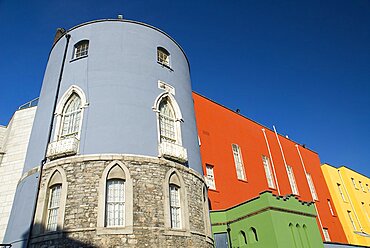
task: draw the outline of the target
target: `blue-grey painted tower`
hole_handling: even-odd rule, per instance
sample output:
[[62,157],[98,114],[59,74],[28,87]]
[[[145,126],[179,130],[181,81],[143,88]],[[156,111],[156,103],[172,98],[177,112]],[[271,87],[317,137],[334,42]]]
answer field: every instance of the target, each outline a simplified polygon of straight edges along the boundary
[[[66,247],[76,245],[100,247],[115,245],[138,246],[152,244],[147,238],[153,235],[164,237],[151,246],[207,246],[211,244],[206,199],[192,96],[189,63],[183,50],[171,37],[159,29],[143,23],[120,19],[108,19],[84,23],[61,33],[51,50],[41,90],[39,103],[29,143],[23,177],[19,183],[8,227],[4,241],[20,247],[26,244],[36,247],[44,245],[62,245]],[[105,198],[108,188],[104,183],[120,174],[125,185],[124,223],[115,233],[106,224]],[[79,115],[75,121],[77,127],[75,135],[63,137],[63,123],[72,121],[66,112],[68,101],[76,94],[80,100],[78,107]],[[62,188],[58,210],[58,227],[50,231],[47,226],[50,219],[52,187],[54,180]],[[161,133],[166,128],[160,116],[164,100],[172,107],[173,138],[166,140]],[[168,200],[171,189],[165,184],[177,186],[181,203],[179,209],[179,224],[172,222],[174,208]],[[96,199],[81,205],[73,196],[85,193],[87,198]],[[154,201],[141,204],[151,196],[157,196]],[[60,239],[46,238],[49,234],[60,235]],[[75,233],[77,229],[86,234],[83,238]],[[151,216],[151,210],[144,207],[151,204],[155,214]],[[60,243],[61,239],[71,239],[71,243]],[[88,45],[81,50],[79,46],[82,41]],[[152,234],[140,232],[143,228],[149,230]],[[165,57],[160,58],[161,51],[165,51]],[[198,210],[198,216],[189,209]],[[85,190],[79,191],[79,183]],[[78,218],[90,220],[78,222]],[[29,235],[30,223],[33,235]],[[38,187],[41,170],[40,190]],[[96,243],[86,240],[97,239]],[[36,200],[37,206],[33,212]]]

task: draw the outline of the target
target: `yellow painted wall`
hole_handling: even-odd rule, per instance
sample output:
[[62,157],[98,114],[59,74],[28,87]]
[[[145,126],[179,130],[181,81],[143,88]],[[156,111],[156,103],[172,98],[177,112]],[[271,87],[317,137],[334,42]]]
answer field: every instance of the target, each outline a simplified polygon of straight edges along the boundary
[[[332,205],[334,210],[334,214],[338,215],[339,218],[345,232],[347,239],[350,244],[370,246],[370,179],[361,174],[354,171],[344,166],[337,168],[327,164],[323,164],[321,167],[333,201]],[[352,224],[349,216],[348,211],[350,211],[354,224]],[[338,184],[339,184],[343,195],[342,198]],[[367,233],[369,237],[365,237]]]

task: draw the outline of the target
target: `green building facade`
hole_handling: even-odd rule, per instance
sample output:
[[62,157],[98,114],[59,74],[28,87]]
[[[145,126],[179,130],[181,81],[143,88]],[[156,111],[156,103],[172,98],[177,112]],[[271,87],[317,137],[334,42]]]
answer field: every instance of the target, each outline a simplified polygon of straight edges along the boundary
[[316,212],[313,203],[303,202],[296,199],[293,195],[284,197],[275,196],[271,192],[267,191],[260,194],[260,196],[228,209],[220,211],[212,211],[211,215],[212,231],[214,235],[216,244],[216,248],[225,248],[230,247],[235,248],[239,247],[264,248],[317,248],[324,247],[322,241],[316,220]]

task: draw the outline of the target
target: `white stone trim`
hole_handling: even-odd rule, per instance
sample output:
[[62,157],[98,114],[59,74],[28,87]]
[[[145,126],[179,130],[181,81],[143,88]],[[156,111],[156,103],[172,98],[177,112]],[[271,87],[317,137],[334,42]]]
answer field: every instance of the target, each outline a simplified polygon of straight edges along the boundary
[[63,229],[64,222],[65,208],[68,186],[66,175],[63,168],[59,166],[55,167],[50,173],[47,179],[39,192],[39,194],[36,211],[34,222],[33,235],[37,235],[45,232],[47,219],[47,214],[49,198],[49,191],[50,181],[56,172],[59,172],[62,180],[62,186],[60,200],[58,216],[57,221],[57,232]]
[[78,134],[76,138],[80,141],[80,136],[82,128],[83,118],[84,114],[84,110],[88,105],[87,99],[85,94],[81,88],[75,85],[71,85],[65,92],[60,99],[59,103],[57,104],[55,113],[54,114],[56,118],[56,122],[54,132],[53,141],[57,141],[59,137],[61,132],[61,125],[63,110],[65,106],[65,105],[73,93],[75,93],[80,97],[81,101],[81,115]]
[[[185,236],[190,235],[189,218],[188,207],[187,192],[184,181],[180,173],[176,169],[172,168],[166,173],[165,179],[163,184],[164,200],[164,218],[165,234],[169,235],[173,235],[177,234],[182,236],[185,235]],[[180,193],[181,215],[181,228],[171,228],[170,200],[170,194],[169,190],[170,180],[171,175],[175,173],[180,181]]]
[[[129,234],[133,233],[133,183],[128,168],[121,161],[115,160],[108,164],[105,168],[103,172],[99,183],[98,194],[98,205],[97,228],[97,234]],[[111,169],[117,165],[124,171],[125,177],[125,182],[124,186],[125,196],[125,225],[121,227],[106,227],[105,225],[106,203],[105,205],[106,195],[106,184],[108,175]]]

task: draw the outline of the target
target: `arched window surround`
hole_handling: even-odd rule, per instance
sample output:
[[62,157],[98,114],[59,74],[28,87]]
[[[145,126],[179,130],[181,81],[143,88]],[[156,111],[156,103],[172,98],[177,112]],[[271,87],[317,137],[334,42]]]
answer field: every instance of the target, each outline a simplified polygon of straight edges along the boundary
[[84,111],[84,110],[88,105],[86,96],[81,88],[75,85],[71,85],[68,89],[62,96],[60,99],[59,103],[57,105],[56,110],[54,114],[56,117],[56,122],[54,135],[53,140],[56,141],[60,139],[62,124],[63,111],[70,98],[73,94],[75,94],[80,98],[81,104],[81,114],[78,133],[77,133],[76,137],[79,141],[80,140],[81,130],[83,121]]
[[[185,184],[181,175],[176,169],[172,168],[166,174],[163,186],[163,191],[165,195],[164,200],[164,210],[165,230],[168,234],[172,234],[189,235],[190,231],[189,223],[188,206],[187,194],[186,191]],[[181,206],[180,210],[181,218],[180,228],[172,228],[171,225],[170,199],[170,184],[174,184],[171,182],[171,177],[176,174],[178,181],[175,185],[179,187],[180,199],[180,206]]]
[[168,92],[164,92],[157,97],[152,108],[155,113],[156,111],[157,119],[157,127],[158,139],[158,143],[161,143],[160,118],[160,105],[162,101],[167,101],[167,102],[172,108],[174,113],[175,123],[176,142],[174,143],[181,146],[182,145],[181,126],[181,122],[183,122],[183,120],[180,108],[177,102],[172,94]]
[[61,185],[60,197],[59,202],[59,207],[56,221],[57,225],[56,231],[59,231],[63,229],[65,212],[65,207],[67,196],[68,183],[67,182],[66,175],[62,167],[57,166],[48,176],[41,190],[40,189],[37,205],[36,213],[35,217],[34,222],[33,234],[37,235],[42,233],[47,232],[48,216],[48,210],[49,202],[50,198],[51,188],[56,185]]
[[[97,229],[97,234],[129,234],[133,233],[133,182],[128,169],[126,165],[120,161],[116,160],[109,163],[105,168],[102,174],[101,178],[99,182],[98,197],[98,206]],[[124,182],[125,202],[124,206],[125,208],[124,213],[125,211],[124,226],[106,226],[106,201],[107,191],[106,193],[108,177],[110,172],[116,165],[121,168],[124,174]]]

